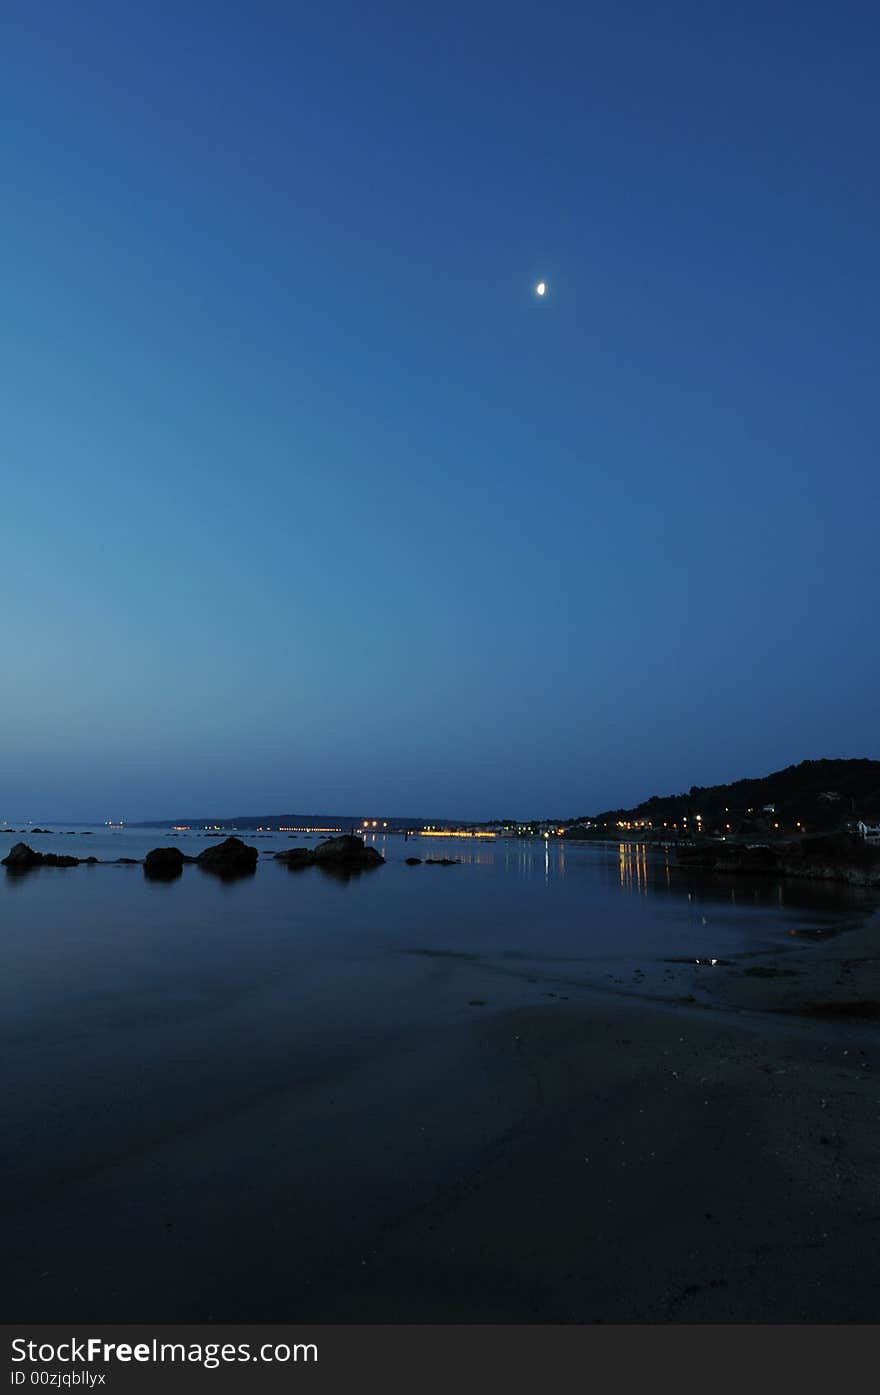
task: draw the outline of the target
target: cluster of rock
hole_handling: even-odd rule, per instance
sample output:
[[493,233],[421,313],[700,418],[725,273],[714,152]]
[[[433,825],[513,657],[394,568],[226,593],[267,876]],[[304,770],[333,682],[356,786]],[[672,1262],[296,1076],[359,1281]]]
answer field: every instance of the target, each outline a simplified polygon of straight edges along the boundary
[[196,857],[187,856],[178,848],[173,846],[153,849],[148,853],[144,863],[145,876],[155,880],[170,880],[181,875],[184,863],[194,863],[204,870],[224,878],[231,878],[250,875],[255,871],[259,854],[258,850],[234,836],[219,844],[215,844],[205,849]]
[[37,852],[25,843],[18,843],[12,847],[9,853],[2,861],[2,865],[13,871],[23,871],[42,866],[65,867],[77,866],[81,863],[97,863],[98,859],[94,857],[80,859],[72,856]]
[[[424,865],[440,865],[445,866],[458,865],[461,859],[441,858],[428,858],[424,859]],[[416,857],[409,857],[405,859],[406,865],[422,865],[423,859]]]
[[[176,847],[157,848],[150,851],[144,861],[145,874],[152,879],[165,880],[180,876],[184,862],[194,862],[205,870],[223,877],[234,877],[254,873],[259,851],[255,848],[246,846],[240,839],[231,837],[226,842],[208,847],[197,857],[188,857]],[[23,872],[42,867],[68,868],[79,865],[99,864],[100,859],[94,856],[83,858],[62,854],[37,852],[24,842],[15,844],[0,864],[12,872]],[[137,859],[122,857],[115,859],[117,864],[136,865]]]
[[[206,848],[197,857],[188,856],[175,846],[159,847],[148,852],[144,861],[144,873],[151,880],[171,880],[181,876],[184,863],[192,863],[222,878],[232,878],[254,874],[260,851],[233,836],[223,842]],[[313,849],[299,847],[275,854],[275,858],[293,869],[314,865],[346,874],[382,865],[385,859],[375,848],[368,847],[361,838],[349,834],[321,842]],[[0,863],[14,873],[43,866],[62,867],[99,863],[96,857],[80,858],[52,853],[40,853],[23,843],[17,843]],[[136,859],[120,857],[116,863],[134,864]]]
[[813,836],[771,844],[752,845],[709,842],[678,849],[679,864],[726,874],[745,874],[791,876],[822,880],[841,881],[860,886],[880,886],[880,849],[873,848],[858,836],[843,834]]
[[321,866],[328,870],[351,872],[376,867],[384,863],[385,859],[375,848],[366,845],[362,839],[353,835],[342,835],[318,843],[314,849],[297,847],[274,854],[275,860],[282,862],[291,870],[299,870],[312,865]]
[[0,828],[0,834],[7,835],[12,835],[16,833],[28,833],[32,835],[37,834],[47,834],[52,835],[54,831],[49,829],[36,826],[28,829],[25,828],[17,829],[10,827]]

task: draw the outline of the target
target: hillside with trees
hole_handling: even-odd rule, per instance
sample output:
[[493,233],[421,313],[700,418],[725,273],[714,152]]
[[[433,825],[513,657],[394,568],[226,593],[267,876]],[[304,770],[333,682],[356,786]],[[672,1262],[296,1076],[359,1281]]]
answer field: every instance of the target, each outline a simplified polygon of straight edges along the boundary
[[709,787],[692,786],[686,793],[652,797],[629,809],[614,809],[580,817],[575,823],[592,826],[593,836],[621,825],[650,825],[654,831],[750,834],[832,831],[850,826],[860,819],[870,823],[880,822],[880,761],[865,758],[807,760],[768,775]]

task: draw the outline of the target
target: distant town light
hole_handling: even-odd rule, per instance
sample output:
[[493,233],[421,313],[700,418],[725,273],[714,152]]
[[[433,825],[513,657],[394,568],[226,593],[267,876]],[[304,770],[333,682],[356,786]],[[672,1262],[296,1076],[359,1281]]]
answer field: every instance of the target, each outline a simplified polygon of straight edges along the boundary
[[420,836],[459,838],[471,838],[478,839],[495,838],[496,834],[491,830],[470,830],[438,829],[426,827],[421,832]]

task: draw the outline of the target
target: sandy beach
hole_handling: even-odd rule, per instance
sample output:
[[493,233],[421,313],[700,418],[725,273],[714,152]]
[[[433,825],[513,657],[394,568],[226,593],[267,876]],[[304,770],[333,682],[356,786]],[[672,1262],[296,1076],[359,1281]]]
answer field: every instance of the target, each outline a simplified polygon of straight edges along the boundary
[[78,1166],[60,1158],[53,1182],[5,1205],[4,1309],[10,1320],[281,1320],[383,1322],[873,1322],[880,1302],[880,1086],[875,1013],[880,994],[877,915],[834,937],[728,962],[638,964],[587,984],[544,979],[509,966],[500,974],[470,960],[443,960],[445,991],[459,1006],[419,1030],[392,1028],[366,1052],[287,1066],[284,1072],[200,1106],[194,1080],[190,1120]]
[[877,918],[860,928],[821,944],[743,964],[674,966],[669,997],[684,986],[691,1001],[663,1001],[599,990],[591,997],[502,1014],[486,1024],[481,1043],[495,1088],[507,1076],[528,1082],[528,1102],[512,1131],[489,1146],[470,1174],[396,1229],[372,1261],[369,1289],[350,1302],[366,1320],[526,1322],[873,1322],[880,1303],[880,1264],[876,1243],[880,1212],[880,1106],[876,1022],[880,983]]

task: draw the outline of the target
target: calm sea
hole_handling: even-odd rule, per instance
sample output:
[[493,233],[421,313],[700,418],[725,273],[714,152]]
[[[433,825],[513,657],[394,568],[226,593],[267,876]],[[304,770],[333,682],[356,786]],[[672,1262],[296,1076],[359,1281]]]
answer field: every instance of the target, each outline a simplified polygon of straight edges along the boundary
[[[341,1161],[347,1114],[329,1139],[326,1108],[309,1117],[307,1104],[374,1061],[386,1062],[361,1095],[373,1100],[371,1122],[358,1129],[374,1161],[358,1163],[357,1173],[378,1208],[386,1159],[380,1141],[399,1127],[400,1108],[382,1101],[388,1074],[422,1051],[422,1079],[431,1077],[424,1053],[442,1039],[450,1050],[481,1012],[584,994],[597,982],[620,992],[662,992],[664,959],[743,956],[832,934],[871,911],[877,900],[846,887],[714,877],[679,871],[665,854],[633,845],[576,846],[550,842],[377,838],[387,865],[342,882],[314,868],[292,874],[270,854],[305,840],[244,835],[262,851],[255,876],[225,883],[190,865],[174,883],[148,882],[139,866],[101,865],[0,876],[0,1042],[4,1146],[1,1176],[9,1318],[210,1316],[212,1277],[234,1262],[216,1237],[233,1210],[229,1242],[253,1249],[253,1229],[289,1204],[295,1169],[311,1168],[313,1199],[325,1195],[321,1236],[341,1225],[337,1203],[352,1181]],[[149,848],[174,842],[191,854],[207,846],[206,839],[149,829],[24,836],[38,850],[105,858],[142,857]],[[272,1133],[295,1095],[302,1136],[291,1159],[291,1132]],[[226,1274],[221,1293],[254,1293],[255,1276]],[[457,866],[406,866],[406,856],[458,857]],[[424,1167],[451,1165],[442,1147]],[[22,834],[0,838],[3,855]]]

